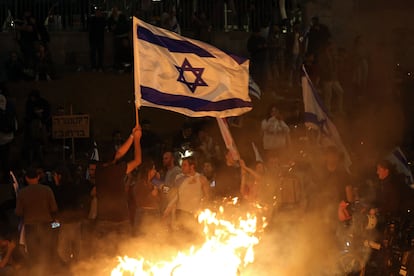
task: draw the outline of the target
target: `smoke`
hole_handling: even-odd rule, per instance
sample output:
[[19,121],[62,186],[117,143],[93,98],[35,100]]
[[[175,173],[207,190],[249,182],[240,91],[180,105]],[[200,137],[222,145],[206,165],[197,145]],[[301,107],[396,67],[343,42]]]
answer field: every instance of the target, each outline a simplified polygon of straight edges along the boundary
[[[343,249],[343,238],[347,237],[346,233],[340,233],[336,227],[330,227],[323,215],[327,210],[315,210],[311,211],[300,208],[291,209],[280,209],[275,211],[268,227],[263,233],[257,232],[261,242],[254,248],[255,254],[255,260],[253,264],[240,268],[239,275],[343,275],[345,270],[351,272],[349,258],[356,261],[355,268],[360,268],[359,264],[363,264],[369,256],[369,249],[360,254],[355,254],[350,251],[347,255]],[[132,237],[128,235],[122,236],[114,234],[108,235],[102,238],[94,237],[85,240],[84,248],[90,251],[81,253],[84,255],[81,261],[72,267],[71,272],[75,275],[110,275],[111,271],[118,265],[118,257],[126,256],[138,259],[145,259],[147,267],[152,265],[172,261],[178,252],[188,252],[192,246],[198,247],[202,244],[203,240],[187,231],[177,231],[173,232],[167,231],[165,227],[158,219],[149,217],[144,220],[136,237]],[[229,219],[238,217],[250,209],[244,206],[233,206],[225,216]],[[200,227],[189,230],[200,231]]]
[[[256,249],[256,261],[241,275],[345,275],[346,273],[355,272],[365,264],[369,256],[370,252],[367,248],[363,253],[357,252],[345,252],[343,249],[347,244],[341,244],[341,234],[344,238],[348,237],[343,233],[339,233],[332,228],[328,227],[321,219],[321,214],[317,212],[311,213],[304,211],[301,213],[295,211],[280,214],[275,217],[274,227],[268,232],[265,235]],[[363,243],[357,246],[363,247]]]

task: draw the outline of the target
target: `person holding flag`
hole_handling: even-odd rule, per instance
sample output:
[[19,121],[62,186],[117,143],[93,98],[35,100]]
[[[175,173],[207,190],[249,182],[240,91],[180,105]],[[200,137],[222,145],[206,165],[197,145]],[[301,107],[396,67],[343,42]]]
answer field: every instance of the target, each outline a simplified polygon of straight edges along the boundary
[[[183,114],[190,117],[201,117],[208,116],[216,118],[228,150],[228,157],[232,164],[239,160],[239,155],[225,120],[226,117],[239,116],[251,110],[253,105],[249,96],[249,63],[248,59],[238,57],[224,52],[206,43],[181,36],[176,33],[150,25],[134,17],[133,22],[134,63],[135,98],[137,109],[142,106],[160,108]],[[233,183],[222,182],[223,187],[217,187],[221,195],[240,195],[240,182],[236,181],[233,188]],[[239,171],[237,178],[241,178],[241,171],[239,166],[233,166]]]
[[[130,135],[118,149],[112,161],[97,166],[95,180],[97,205],[96,228],[100,235],[104,236],[111,232],[116,232],[123,234],[128,232],[129,224],[128,207],[126,190],[124,186],[124,178],[142,163],[142,158],[140,140],[142,133],[140,125],[137,123]],[[126,154],[132,145],[134,145],[134,159],[127,162],[119,160]]]

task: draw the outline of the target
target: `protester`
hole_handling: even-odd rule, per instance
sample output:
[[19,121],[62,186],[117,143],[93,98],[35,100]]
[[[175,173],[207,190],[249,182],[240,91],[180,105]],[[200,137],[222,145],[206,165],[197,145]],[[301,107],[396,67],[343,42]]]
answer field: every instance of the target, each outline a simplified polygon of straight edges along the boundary
[[[98,203],[97,214],[97,223],[96,228],[100,235],[103,236],[113,233],[126,234],[130,232],[128,209],[128,204],[124,180],[125,176],[130,173],[140,165],[142,160],[140,140],[142,133],[139,125],[133,129],[131,134],[118,149],[112,161],[97,166],[96,173],[96,194]],[[134,159],[127,162],[123,161],[119,162],[133,144],[134,146]]]
[[327,45],[331,38],[331,34],[330,31],[327,26],[319,22],[319,17],[315,16],[311,18],[311,25],[307,35],[307,51],[308,53],[312,53],[317,57],[318,57],[322,49]]
[[21,52],[23,56],[25,67],[25,69],[33,69],[34,62],[35,56],[35,50],[36,44],[39,39],[39,35],[37,30],[36,21],[32,15],[31,11],[25,11],[22,19],[17,21],[16,28],[19,33],[19,38],[18,40]]
[[[332,43],[327,43],[321,50],[319,58],[319,69],[320,79],[324,101],[326,107],[328,112],[333,113],[340,115],[344,115],[344,106],[343,102],[344,94],[345,93],[339,80],[338,70],[337,59],[334,46]],[[333,95],[336,100],[333,106]]]
[[[78,181],[72,181],[59,166],[60,163],[44,154],[52,152],[48,141],[51,131],[50,104],[45,100],[40,99],[39,92],[30,92],[26,115],[14,112],[14,117],[24,118],[24,130],[28,133],[26,148],[21,148],[19,132],[13,133],[13,141],[7,145],[11,156],[15,151],[22,151],[29,156],[27,163],[39,168],[37,184],[52,187],[60,211],[46,220],[48,225],[55,217],[61,225],[53,231],[48,227],[43,232],[39,245],[36,243],[36,252],[47,253],[56,231],[61,231],[54,251],[57,251],[62,262],[51,257],[48,259],[48,264],[61,266],[64,274],[72,261],[88,258],[102,260],[98,255],[104,253],[112,255],[131,254],[127,252],[117,252],[112,247],[122,248],[124,242],[127,243],[127,248],[141,249],[141,244],[136,246],[131,241],[149,241],[152,245],[163,243],[163,233],[152,227],[157,224],[161,213],[170,231],[164,233],[169,246],[171,241],[174,247],[183,247],[182,239],[178,238],[187,231],[177,231],[184,222],[175,220],[175,210],[178,209],[178,218],[188,217],[192,227],[197,222],[193,219],[199,210],[204,207],[205,200],[213,198],[219,203],[217,206],[208,205],[214,209],[225,202],[234,203],[237,196],[241,204],[226,204],[236,212],[228,212],[236,216],[237,211],[245,211],[246,206],[259,207],[276,234],[283,234],[279,244],[281,249],[299,244],[292,240],[293,242],[282,242],[290,240],[289,234],[299,229],[300,238],[315,235],[315,240],[322,241],[318,243],[312,243],[310,252],[316,252],[325,244],[318,234],[332,233],[335,238],[339,233],[331,230],[350,225],[353,231],[362,229],[354,218],[361,213],[362,219],[378,215],[381,231],[395,224],[395,235],[388,235],[393,241],[379,238],[382,247],[390,241],[391,247],[379,250],[379,254],[410,252],[411,214],[406,212],[412,204],[412,192],[390,165],[380,161],[377,167],[378,181],[373,181],[373,198],[359,197],[364,205],[355,200],[355,186],[361,186],[361,172],[355,169],[364,166],[370,168],[366,175],[373,174],[377,152],[383,145],[378,142],[378,136],[383,140],[385,135],[375,135],[375,139],[369,141],[365,137],[366,132],[371,132],[373,126],[362,125],[367,128],[356,128],[355,131],[345,131],[349,118],[333,116],[332,122],[338,123],[338,131],[344,134],[344,145],[348,146],[353,158],[352,178],[345,168],[342,154],[343,146],[331,147],[322,155],[321,137],[336,142],[332,138],[335,135],[325,119],[318,117],[313,123],[317,124],[317,131],[307,129],[298,119],[302,114],[299,86],[296,86],[298,65],[302,53],[299,46],[306,46],[306,41],[301,41],[298,24],[292,27],[293,21],[284,21],[272,38],[280,41],[266,41],[260,54],[263,64],[270,61],[289,70],[288,78],[279,78],[271,88],[277,91],[288,92],[277,98],[279,106],[289,111],[283,119],[278,108],[272,107],[267,117],[264,119],[250,113],[243,115],[243,123],[230,130],[242,134],[234,136],[242,159],[232,156],[230,151],[226,154],[225,164],[220,163],[224,156],[220,156],[216,134],[193,124],[184,124],[182,128],[174,128],[177,123],[174,116],[157,113],[152,126],[149,121],[141,121],[143,131],[135,130],[132,136],[124,142],[120,131],[114,135],[111,158],[115,155],[115,162],[103,165],[88,161],[88,155],[82,151],[76,152],[76,165],[82,173],[81,199],[79,203],[75,190]],[[332,66],[332,57],[322,51],[332,38],[326,26],[318,23],[316,19],[308,36],[308,51],[304,64],[317,96],[320,91],[326,95],[324,87],[330,81],[329,74],[337,74],[341,85],[362,90],[369,88],[366,63],[368,59],[361,40],[357,39],[348,53],[353,58],[347,65],[353,67],[351,77],[341,78],[341,71]],[[0,183],[0,217],[3,220],[3,210],[8,214],[15,209],[14,193],[24,186],[21,180],[20,167],[11,162],[6,166],[16,173],[18,183],[13,191],[8,169],[1,172],[7,180]],[[257,12],[261,5],[260,1],[250,1],[253,16],[246,22],[246,29],[252,26],[262,26],[259,37],[253,37],[261,41],[268,28],[259,21],[271,22],[272,27],[279,26],[278,15],[258,17],[266,14]],[[125,121],[107,122],[100,114],[92,112],[91,116],[96,124],[90,126],[101,139],[111,143],[110,135],[100,135],[105,132],[99,126],[103,124],[109,129],[121,129]],[[359,233],[352,232],[347,238],[352,238],[351,246],[340,248],[342,262],[346,257],[352,256],[354,248],[365,253],[370,249],[362,248]],[[11,87],[6,106],[14,101],[18,104],[17,111],[23,110],[19,86],[26,86],[28,82],[12,84],[9,82],[4,85]],[[20,76],[21,66],[17,57],[13,55],[10,62],[10,79],[29,78],[28,68]],[[117,53],[132,61],[130,41],[125,37],[125,30],[118,33],[122,35],[121,43],[123,47],[117,49]],[[36,261],[33,255],[33,241],[36,237],[30,223],[26,225],[27,245],[29,260]],[[0,276],[3,272],[1,266],[4,263],[13,264],[7,259],[7,248],[13,244],[12,239],[1,238],[0,247],[3,258],[0,261]],[[264,149],[263,159],[255,153],[256,159],[249,158],[254,154],[250,146],[252,137],[262,139]],[[203,162],[203,177],[191,158],[182,158],[183,169],[179,168],[174,157],[196,154],[192,158]],[[99,59],[101,59],[104,39],[90,48],[95,47],[95,70],[100,70]],[[210,43],[212,24],[205,19],[204,34],[193,33],[201,39]],[[352,132],[358,141],[358,147],[367,149],[363,155],[348,144],[349,133]],[[105,27],[101,17],[98,26],[93,21],[96,19],[89,20],[97,35],[105,37]],[[257,68],[257,59],[252,55],[251,72],[262,71],[263,80],[269,80],[264,66]],[[16,212],[20,211],[25,192],[33,189],[30,178],[29,186],[20,190]],[[156,2],[143,1],[142,7],[147,6],[147,19],[155,22],[158,18],[150,19],[151,9],[158,7]],[[256,109],[260,110],[269,103],[266,87],[262,88],[262,98]],[[0,229],[16,229],[14,218],[1,221]],[[145,229],[146,235],[144,239],[139,235],[132,239],[118,234],[130,233],[129,228],[135,228],[135,235]],[[249,8],[240,6],[242,1],[227,1],[227,7],[237,7],[238,13]],[[109,113],[117,117],[112,108],[116,108],[118,96],[113,96],[110,105],[101,108],[112,111]],[[220,14],[212,14],[213,23],[219,22],[215,19],[221,18],[223,0],[213,8],[221,11]],[[51,87],[61,83],[35,83],[49,94]],[[311,266],[307,263],[308,274],[312,274],[312,265],[326,269],[325,263],[313,261]],[[133,143],[135,147],[134,161],[126,161],[130,159],[126,151]],[[116,30],[122,18],[117,14],[116,24],[108,23],[108,30]],[[29,209],[38,209],[43,201],[41,198],[32,201]],[[64,99],[65,88],[59,91],[62,95],[53,95],[49,100],[54,103],[57,98]],[[211,67],[206,67],[200,76],[210,86],[207,75]],[[396,267],[405,259],[399,256],[395,259],[387,258]],[[200,66],[193,64],[195,72],[186,72],[186,78],[197,73]],[[159,179],[156,171],[164,149]],[[199,7],[217,4],[198,0]],[[236,31],[228,34],[233,38],[246,35]],[[183,14],[188,3],[180,4],[178,11]],[[23,45],[27,50],[31,44],[38,45],[39,36],[31,43]],[[352,115],[362,121],[360,110],[355,110]],[[159,124],[154,122],[165,116],[167,124]],[[0,153],[1,166],[7,158],[7,154]],[[125,60],[115,53],[118,66]],[[31,71],[37,68],[34,66],[35,56],[31,56]],[[354,212],[357,206],[369,207],[360,212]],[[153,117],[156,111],[140,110]],[[333,114],[341,109],[331,103]],[[104,248],[97,248],[99,242],[97,238],[106,237],[101,240]],[[99,93],[108,93],[108,87],[101,87]],[[327,244],[338,253],[335,242]],[[104,76],[116,80],[125,76]],[[76,101],[77,93],[71,94],[70,100]],[[190,24],[190,18],[183,18],[182,23]],[[31,217],[25,213],[22,215],[25,222]],[[194,96],[202,89],[211,87],[197,87]],[[39,273],[41,275],[56,274],[48,271]],[[83,87],[81,81],[75,80],[81,90]],[[157,223],[153,225],[145,223],[150,219]],[[85,177],[83,167],[88,166],[88,172]],[[259,127],[265,126],[262,130],[267,142],[262,136]],[[239,30],[245,27],[239,19]],[[349,80],[348,86],[341,82],[343,79]],[[6,124],[1,124],[0,137]],[[380,121],[385,126],[391,125],[387,121]],[[305,231],[300,231],[303,224],[307,224]],[[305,109],[307,121],[311,114]],[[371,98],[375,106],[378,97]],[[67,246],[70,240],[77,246]],[[40,34],[39,24],[36,24],[37,33]],[[177,130],[177,138],[170,134]],[[237,14],[238,19],[243,18],[244,14]],[[372,60],[374,69],[378,60]],[[380,275],[381,273],[367,273],[367,275]],[[234,199],[232,201],[223,200],[225,197]],[[371,111],[364,106],[364,113]],[[281,129],[280,133],[269,128]],[[241,116],[232,121],[241,121]],[[409,161],[412,153],[408,149]],[[21,248],[16,247],[13,252],[19,251]],[[316,102],[323,107],[323,101]],[[224,25],[214,25],[214,29]],[[8,137],[10,129],[5,129]],[[75,138],[76,145],[81,140]],[[137,154],[138,147],[143,151]],[[33,273],[20,273],[31,276]],[[387,106],[394,101],[387,101]],[[406,101],[407,106],[413,101]],[[55,168],[56,174],[50,172]],[[293,84],[290,90],[285,89]],[[50,241],[45,243],[46,236]],[[99,104],[99,97],[95,100]]]
[[286,150],[290,143],[290,130],[286,123],[283,120],[280,112],[275,105],[270,105],[269,112],[267,116],[261,123],[261,129],[263,133],[263,138],[262,143],[264,151],[268,153],[272,151],[277,151],[281,153]]
[[387,159],[382,161],[378,162],[376,171],[378,178],[378,182],[375,193],[376,197],[374,205],[378,210],[381,215],[384,219],[384,223],[388,222],[392,219],[395,219],[400,217],[402,213],[402,205],[403,191],[403,187],[404,183],[402,177],[398,175],[394,166]]
[[195,220],[197,213],[210,198],[210,187],[206,178],[196,171],[195,159],[192,157],[187,157],[182,160],[182,165],[181,167],[182,173],[176,177],[175,184],[177,187],[177,195],[174,200],[174,206],[170,206],[165,210],[164,216],[169,214],[175,207],[177,211],[177,225],[184,231],[193,232],[197,221]]
[[237,161],[233,157],[231,152],[227,151],[225,155],[225,163],[217,168],[216,180],[215,187],[215,198],[229,197],[231,198],[240,196],[240,192],[242,180],[242,173],[241,168]]
[[16,207],[16,215],[22,218],[24,229],[25,242],[32,272],[35,273],[47,274],[50,267],[48,263],[52,259],[53,231],[51,223],[55,220],[58,209],[52,190],[47,186],[39,184],[39,177],[37,173],[33,168],[29,168],[26,173],[25,180],[29,183],[27,187],[23,189],[18,193]]
[[66,166],[62,165],[55,169],[53,175],[54,183],[56,186],[55,197],[59,208],[59,212],[57,218],[60,224],[57,246],[57,252],[60,259],[64,265],[68,265],[72,263],[76,263],[80,258],[81,250],[81,241],[82,237],[81,224],[86,215],[86,211],[84,209],[88,206],[82,206],[81,201],[83,191],[80,186],[75,184],[70,170]]
[[173,205],[173,200],[177,193],[177,189],[175,181],[177,175],[181,173],[181,168],[176,165],[176,161],[174,155],[175,154],[171,151],[168,150],[163,153],[163,159],[162,161],[164,170],[161,176],[163,183],[161,187],[161,211],[163,215],[163,218],[167,225],[167,226],[171,228],[175,221],[175,211],[173,208],[169,214],[166,214],[165,211],[171,203]]
[[345,203],[350,203],[354,202],[354,197],[351,177],[345,169],[343,155],[335,146],[329,146],[325,151],[323,158],[324,163],[322,168],[315,168],[316,179],[314,181],[317,186],[313,192],[313,197],[310,203],[312,207],[324,212],[324,216],[330,226],[336,226],[336,222],[348,220],[351,218],[347,216],[342,216],[344,213],[338,214],[338,209],[343,208]]
[[103,72],[104,44],[104,37],[106,25],[106,20],[100,8],[96,8],[94,15],[89,18],[88,27],[89,25],[89,37],[90,53],[91,67],[92,71],[96,71]]
[[153,160],[145,160],[139,169],[139,171],[134,189],[134,195],[136,203],[137,213],[138,216],[137,221],[138,219],[137,227],[141,228],[145,226],[145,224],[150,224],[155,222],[160,219],[160,204],[161,200],[160,195],[160,184],[161,186],[160,176],[156,169]]

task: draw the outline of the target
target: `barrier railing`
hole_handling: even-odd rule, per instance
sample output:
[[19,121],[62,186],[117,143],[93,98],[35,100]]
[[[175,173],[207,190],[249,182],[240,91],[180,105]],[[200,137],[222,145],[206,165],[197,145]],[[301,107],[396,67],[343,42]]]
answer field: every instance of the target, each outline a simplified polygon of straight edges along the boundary
[[87,31],[87,19],[98,6],[108,17],[114,5],[129,17],[135,15],[147,21],[158,24],[163,13],[169,11],[174,7],[179,24],[182,30],[191,31],[194,25],[193,17],[203,11],[206,15],[214,30],[225,31],[233,30],[250,31],[256,26],[262,26],[267,25],[271,22],[281,22],[284,17],[289,14],[299,0],[285,0],[285,5],[281,7],[279,0],[263,0],[259,1],[245,0],[123,0],[0,0],[0,27],[2,31],[12,30],[16,20],[23,19],[26,11],[30,11],[33,16],[41,23],[47,24],[50,31],[60,30],[71,31]]

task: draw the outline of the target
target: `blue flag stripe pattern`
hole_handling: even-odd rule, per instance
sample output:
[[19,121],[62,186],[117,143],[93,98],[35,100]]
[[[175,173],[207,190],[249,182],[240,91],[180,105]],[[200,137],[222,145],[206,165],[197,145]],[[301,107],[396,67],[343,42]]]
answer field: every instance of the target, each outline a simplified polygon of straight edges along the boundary
[[239,99],[228,99],[215,102],[214,103],[203,99],[184,96],[175,95],[163,93],[149,87],[142,86],[141,91],[142,97],[152,102],[156,102],[159,104],[185,108],[189,109],[193,111],[223,111],[227,109],[232,106],[247,107],[251,107],[250,103],[247,103]]
[[240,115],[251,110],[252,104],[249,95],[249,89],[248,60],[230,55],[206,43],[184,37],[172,32],[156,27],[134,18],[134,75],[136,102],[137,107],[146,106],[165,109],[193,117],[211,116],[220,118]]
[[344,155],[344,160],[345,166],[348,170],[352,163],[349,155],[333,122],[329,117],[325,107],[320,98],[315,87],[309,77],[304,66],[302,66],[302,87],[304,106],[304,119],[305,123],[308,127],[315,128],[319,129],[322,135],[321,142],[322,146],[335,145]]
[[[188,41],[184,41],[170,38],[168,37],[157,35],[153,33],[148,29],[140,26],[139,25],[137,30],[139,39],[144,40],[150,43],[163,47],[167,48],[170,52],[175,53],[188,53],[195,54],[200,57],[214,57],[213,55],[204,49]],[[247,59],[235,55],[231,53],[226,53],[231,57],[239,64],[245,63]]]
[[167,48],[171,53],[191,53],[196,55],[200,57],[210,57],[215,58],[207,51],[190,42],[186,41],[182,41],[174,39],[153,34],[150,30],[140,26],[138,26],[138,36],[140,40],[143,40],[156,45]]

